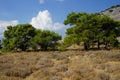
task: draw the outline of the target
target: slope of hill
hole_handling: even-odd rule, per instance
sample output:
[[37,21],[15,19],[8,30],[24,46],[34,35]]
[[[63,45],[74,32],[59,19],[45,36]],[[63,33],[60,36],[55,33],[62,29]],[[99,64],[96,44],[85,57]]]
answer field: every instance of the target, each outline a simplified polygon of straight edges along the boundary
[[53,52],[28,52],[14,53],[10,54],[10,53],[2,55],[0,55],[0,80],[119,80],[120,78],[120,50],[102,51],[103,50],[99,51],[67,51],[61,52],[57,51]]
[[116,5],[111,7],[107,9],[104,9],[106,10],[99,12],[102,14],[107,15],[116,20],[120,20],[120,5]]

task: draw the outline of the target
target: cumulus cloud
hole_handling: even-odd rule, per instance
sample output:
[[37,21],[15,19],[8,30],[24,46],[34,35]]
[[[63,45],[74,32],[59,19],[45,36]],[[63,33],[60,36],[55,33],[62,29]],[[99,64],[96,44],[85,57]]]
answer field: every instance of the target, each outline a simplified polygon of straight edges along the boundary
[[33,17],[30,23],[31,24],[36,28],[38,29],[47,30],[51,30],[56,31],[61,29],[65,26],[64,25],[58,22],[54,23],[53,22],[51,16],[51,15],[48,10],[43,10],[45,11],[40,11],[36,17]]
[[12,26],[17,25],[19,22],[17,20],[7,21],[1,21],[0,19],[0,39],[4,38],[3,37],[3,35],[4,31],[8,28],[6,27],[10,25]]

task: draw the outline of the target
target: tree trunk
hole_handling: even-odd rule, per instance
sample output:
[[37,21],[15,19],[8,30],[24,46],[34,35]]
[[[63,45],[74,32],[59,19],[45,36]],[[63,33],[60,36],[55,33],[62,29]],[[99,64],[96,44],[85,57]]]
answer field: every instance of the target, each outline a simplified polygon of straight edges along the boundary
[[107,43],[105,41],[105,49],[107,49]]
[[47,51],[48,50],[48,46],[46,44],[43,48],[43,51]]
[[84,49],[87,50],[88,50],[88,43],[84,42]]
[[100,49],[100,45],[99,38],[97,42],[98,44],[98,49]]

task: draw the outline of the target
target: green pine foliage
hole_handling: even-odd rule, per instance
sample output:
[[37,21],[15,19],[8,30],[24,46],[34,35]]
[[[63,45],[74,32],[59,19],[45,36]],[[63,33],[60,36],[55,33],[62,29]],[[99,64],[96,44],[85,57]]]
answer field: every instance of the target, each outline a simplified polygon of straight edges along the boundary
[[32,44],[33,49],[38,50],[38,49],[45,50],[45,51],[49,49],[55,50],[56,48],[57,50],[58,40],[61,40],[61,36],[58,34],[52,31],[46,30],[36,30],[36,34],[32,40],[32,42],[33,46]]
[[[116,47],[118,43],[117,37],[119,37],[120,35],[120,22],[118,21],[116,21],[109,17],[104,15],[101,15],[97,13],[90,14],[86,13],[77,13],[73,12],[69,14],[68,14],[67,18],[64,22],[65,25],[69,25],[73,27],[67,29],[66,33],[67,35],[64,40],[64,43],[69,43],[65,45],[69,45],[76,44],[83,42],[84,44],[84,49],[86,50],[91,48],[91,45],[93,48],[93,44],[95,44],[96,43],[98,47],[99,50],[100,46],[100,45],[104,45],[107,50],[108,46]],[[75,35],[77,36],[72,36]],[[65,39],[68,38],[70,39]],[[77,41],[76,39],[77,37]]]
[[48,48],[51,49],[55,49],[57,48],[58,40],[62,39],[60,38],[62,37],[58,34],[52,31],[46,30],[41,30],[35,29],[32,25],[28,24],[18,24],[20,25],[12,26],[8,26],[7,29],[4,33],[4,38],[2,42],[2,48],[3,46],[2,50],[5,51],[19,51],[17,50],[24,51],[29,50],[31,48],[34,50],[38,50],[39,48],[43,50],[48,50]]
[[31,43],[30,41],[32,37],[33,38],[35,35],[35,28],[31,26],[33,25],[28,24],[18,24],[20,25],[12,26],[8,26],[6,31],[4,33],[4,38],[2,42],[3,50],[7,51],[16,50],[21,49],[19,50],[26,51],[28,49]]

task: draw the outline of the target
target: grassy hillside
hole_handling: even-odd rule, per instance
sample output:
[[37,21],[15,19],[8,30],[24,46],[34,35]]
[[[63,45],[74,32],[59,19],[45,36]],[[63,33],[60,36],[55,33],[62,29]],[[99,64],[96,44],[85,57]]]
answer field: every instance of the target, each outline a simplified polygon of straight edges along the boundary
[[111,51],[87,51],[89,52],[83,51],[67,51],[61,52],[57,51],[53,52],[29,52],[13,53],[9,53],[2,55],[0,55],[0,80],[119,80],[120,78],[120,51],[118,50],[115,50]]

